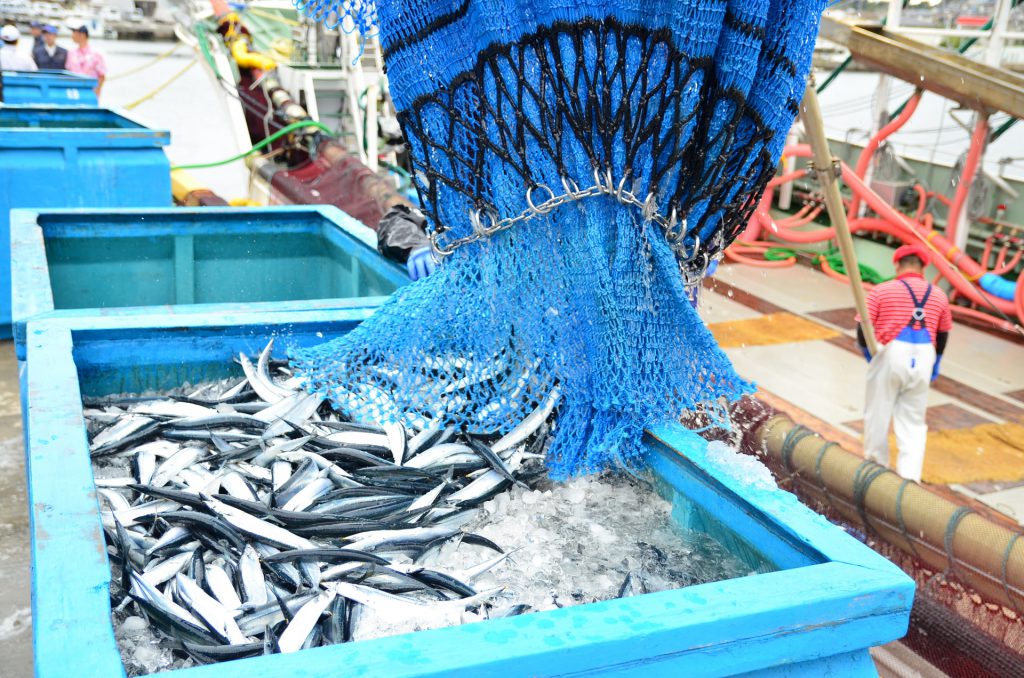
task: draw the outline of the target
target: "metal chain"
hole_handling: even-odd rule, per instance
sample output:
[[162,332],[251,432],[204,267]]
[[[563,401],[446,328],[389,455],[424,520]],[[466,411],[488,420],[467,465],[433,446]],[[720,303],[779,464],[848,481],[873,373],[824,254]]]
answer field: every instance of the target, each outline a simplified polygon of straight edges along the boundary
[[[699,235],[688,255],[684,242],[687,226],[687,219],[679,219],[675,207],[667,218],[660,213],[653,192],[642,201],[630,190],[625,188],[629,175],[628,170],[616,184],[609,169],[603,174],[595,168],[594,174],[595,184],[582,190],[570,179],[563,177],[561,181],[565,192],[557,196],[547,185],[538,184],[529,188],[526,194],[527,208],[516,216],[498,220],[493,213],[472,210],[469,216],[473,231],[469,235],[443,243],[439,240],[449,229],[443,225],[436,228],[428,235],[437,260],[442,260],[464,245],[484,239],[518,224],[549,213],[565,204],[603,195],[613,197],[621,204],[639,208],[645,220],[656,223],[662,230],[671,248],[678,258],[684,261],[692,261],[700,246]],[[547,194],[547,199],[538,204],[533,201],[536,190]]]

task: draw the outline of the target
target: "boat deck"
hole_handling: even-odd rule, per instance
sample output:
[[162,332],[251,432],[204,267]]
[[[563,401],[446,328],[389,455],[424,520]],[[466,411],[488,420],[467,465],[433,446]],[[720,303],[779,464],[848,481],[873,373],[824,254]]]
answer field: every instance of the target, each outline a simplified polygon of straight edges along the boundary
[[[741,375],[757,384],[761,397],[790,416],[857,453],[862,453],[860,434],[862,430],[866,364],[856,345],[853,300],[848,286],[804,265],[772,270],[730,263],[721,267],[702,298],[701,312]],[[927,414],[929,434],[923,481],[941,494],[958,493],[973,505],[976,501],[1024,525],[1024,344],[957,323],[950,337],[940,376],[931,389]]]

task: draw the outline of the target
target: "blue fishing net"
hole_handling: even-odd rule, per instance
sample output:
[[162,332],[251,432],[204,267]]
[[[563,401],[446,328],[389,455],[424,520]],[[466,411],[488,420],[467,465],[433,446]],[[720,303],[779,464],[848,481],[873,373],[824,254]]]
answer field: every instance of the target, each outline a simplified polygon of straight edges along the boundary
[[360,11],[354,26],[376,11],[388,73],[436,251],[445,259],[436,274],[402,289],[353,333],[290,356],[298,373],[354,417],[421,427],[439,423],[478,433],[506,433],[536,409],[558,402],[547,462],[555,478],[638,462],[643,428],[750,392],[688,302],[686,292],[744,227],[774,169],[802,95],[824,0],[604,0],[558,1],[437,0],[423,3],[329,4],[336,16]]

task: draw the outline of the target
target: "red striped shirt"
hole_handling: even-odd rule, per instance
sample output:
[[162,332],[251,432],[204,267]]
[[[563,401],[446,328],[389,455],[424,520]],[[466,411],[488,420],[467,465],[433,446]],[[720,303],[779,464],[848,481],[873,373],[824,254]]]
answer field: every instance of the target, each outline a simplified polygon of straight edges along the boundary
[[[910,286],[919,302],[923,299],[929,284],[921,274],[911,272],[900,275],[896,280],[888,281],[877,286],[868,294],[867,303],[868,312],[879,344],[887,344],[896,338],[902,330],[908,326],[915,306],[912,298],[901,280],[905,280]],[[939,332],[949,332],[952,327],[952,317],[947,296],[944,291],[932,284],[932,291],[925,305],[925,323],[934,345]]]

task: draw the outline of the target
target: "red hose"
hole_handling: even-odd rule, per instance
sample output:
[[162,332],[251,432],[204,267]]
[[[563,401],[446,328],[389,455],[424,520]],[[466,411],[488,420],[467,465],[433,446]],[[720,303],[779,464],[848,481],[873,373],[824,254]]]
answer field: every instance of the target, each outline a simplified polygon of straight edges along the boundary
[[950,307],[953,315],[965,318],[982,321],[990,324],[998,328],[1012,333],[1016,333],[1016,326],[1000,318],[985,312],[978,310],[955,305],[951,303]]
[[957,241],[956,237],[960,219],[966,204],[967,198],[982,156],[989,130],[987,117],[979,115],[971,141],[970,149],[962,171],[953,202],[949,210],[945,232],[947,238],[953,243]]
[[740,263],[763,268],[784,268],[792,266],[796,264],[796,257],[790,257],[786,259],[773,261],[746,257],[745,254],[764,254],[768,248],[778,246],[774,243],[767,243],[763,241],[759,241],[754,245],[750,245],[746,243],[739,245],[735,243],[724,251],[726,258],[733,262]]
[[[881,128],[875,136],[869,140],[859,157],[856,169],[856,174],[861,180],[865,177],[873,156],[883,141],[903,127],[909,120],[916,110],[923,96],[923,90],[918,89],[897,117]],[[847,215],[851,220],[858,214],[862,198],[855,192]]]
[[916,221],[920,221],[926,207],[928,197],[924,187],[919,184],[915,184],[914,188],[918,195],[918,207],[915,216]]
[[998,275],[1004,275],[1015,269],[1024,255],[1024,250],[1019,249],[1009,263],[1004,266],[995,268],[992,272]]

